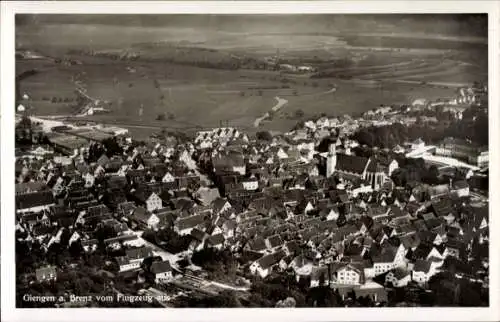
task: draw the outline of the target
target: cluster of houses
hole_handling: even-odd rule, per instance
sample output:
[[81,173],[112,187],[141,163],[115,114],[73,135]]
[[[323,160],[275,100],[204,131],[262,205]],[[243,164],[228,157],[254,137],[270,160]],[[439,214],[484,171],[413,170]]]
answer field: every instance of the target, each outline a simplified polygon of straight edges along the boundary
[[[487,254],[472,254],[473,243],[488,244],[488,216],[487,205],[473,207],[469,202],[467,181],[453,182],[448,189],[418,186],[410,190],[393,185],[390,174],[399,167],[397,161],[391,158],[355,156],[351,151],[357,142],[339,138],[324,154],[316,150],[323,136],[311,136],[307,129],[296,130],[267,142],[251,140],[236,129],[222,128],[199,133],[194,141],[175,145],[150,142],[142,146],[133,145],[129,139],[121,142],[124,152],[119,155],[102,155],[94,162],[88,163],[78,151],[69,156],[40,152],[41,147],[16,159],[16,228],[24,233],[23,241],[30,243],[37,241],[47,250],[52,243],[60,241],[66,229],[71,236],[67,246],[79,240],[85,252],[95,252],[99,244],[96,232],[105,227],[113,234],[102,241],[107,249],[125,249],[125,255],[114,258],[121,272],[143,268],[153,274],[156,281],[169,281],[172,277],[172,263],[167,260],[154,261],[144,268],[145,259],[156,254],[137,232],[148,230],[158,231],[167,228],[191,238],[188,253],[207,248],[228,249],[238,255],[247,254],[250,261],[242,268],[265,279],[272,271],[291,272],[299,279],[303,277],[310,279],[311,286],[330,285],[346,294],[352,290],[361,296],[368,295],[380,302],[385,296],[384,287],[372,279],[385,275],[385,282],[401,288],[411,281],[423,285],[442,268],[448,257],[466,263],[477,255],[487,264]],[[348,119],[342,121],[323,118],[313,123],[315,129],[325,130],[324,135],[339,134],[339,129]],[[36,271],[40,281],[56,277],[51,268],[43,267]]]

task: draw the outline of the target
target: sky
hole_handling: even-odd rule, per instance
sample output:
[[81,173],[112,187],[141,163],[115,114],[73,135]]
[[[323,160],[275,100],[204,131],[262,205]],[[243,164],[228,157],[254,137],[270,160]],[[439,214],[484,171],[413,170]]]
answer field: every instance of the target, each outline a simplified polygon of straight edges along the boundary
[[[406,37],[429,38],[444,37],[487,42],[487,16],[466,14],[390,14],[340,15],[336,14],[296,15],[192,15],[181,14],[167,15],[84,15],[80,14],[46,15],[16,15],[16,44],[18,48],[34,47],[45,52],[77,48],[108,49],[125,48],[140,42],[173,41],[185,41],[211,48],[216,48],[224,42],[230,46],[245,46],[245,34],[254,47],[260,42],[264,45],[274,42],[287,43],[291,46],[297,45],[304,40],[299,37],[314,34],[328,37],[332,36],[373,34]],[[270,40],[268,35],[281,35]]]
[[96,24],[105,25],[155,27],[177,27],[198,28],[227,31],[240,32],[340,32],[344,31],[357,32],[402,32],[406,33],[411,32],[460,36],[486,36],[487,28],[487,15],[455,14],[409,14],[405,15],[397,14],[379,14],[351,15],[319,14],[317,15],[18,15],[16,19],[18,27],[27,26],[53,24],[75,24],[88,25]]

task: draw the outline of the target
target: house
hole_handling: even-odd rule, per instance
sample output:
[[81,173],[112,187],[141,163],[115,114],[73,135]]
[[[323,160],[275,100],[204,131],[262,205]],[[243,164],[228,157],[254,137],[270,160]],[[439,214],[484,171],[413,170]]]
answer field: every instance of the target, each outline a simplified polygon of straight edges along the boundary
[[126,256],[118,256],[120,257],[116,257],[116,261],[119,267],[119,271],[122,272],[133,270],[140,268],[141,264],[141,262],[137,261],[132,261]]
[[144,245],[144,240],[133,234],[126,234],[115,237],[109,238],[104,240],[104,244],[107,249],[111,249],[116,250],[120,249],[122,246],[135,247],[140,247]]
[[150,271],[153,275],[156,283],[166,283],[172,280],[173,279],[173,275],[172,268],[169,261],[163,261],[159,262],[153,262],[151,266]]
[[273,250],[278,248],[282,246],[283,245],[283,241],[281,239],[279,235],[274,235],[265,239],[265,242],[266,246],[269,250]]
[[194,228],[203,225],[205,222],[205,216],[203,215],[195,215],[189,217],[181,218],[177,219],[174,224],[174,231],[181,235],[186,235],[190,233]]
[[312,272],[314,261],[311,257],[313,256],[307,256],[302,254],[297,256],[292,260],[292,261],[289,266],[289,268],[293,269],[296,275],[297,280],[298,279],[302,276],[310,276]]
[[420,138],[418,138],[418,139],[414,141],[409,143],[409,145],[410,149],[414,151],[415,150],[419,150],[424,148],[425,146],[425,142]]
[[148,211],[152,211],[163,208],[162,207],[162,200],[157,194],[153,192],[147,199],[146,202],[146,207]]
[[83,250],[87,253],[91,253],[97,250],[98,244],[98,240],[96,239],[92,239],[88,240],[82,240],[81,243]]
[[220,197],[219,190],[216,188],[201,187],[195,192],[194,197],[203,205],[209,205]]
[[387,302],[387,292],[385,288],[381,285],[372,281],[370,281],[361,285],[354,287],[353,291],[356,298],[365,297],[371,298],[374,303],[380,303]]
[[170,173],[168,172],[162,177],[161,182],[166,183],[170,183],[175,182],[175,177]]
[[223,248],[225,239],[223,234],[215,234],[217,235],[212,235],[207,238],[206,241],[206,247],[214,248],[220,250]]
[[397,268],[388,272],[385,279],[386,284],[390,283],[395,287],[404,287],[408,285],[408,284],[412,279],[412,272],[404,268]]
[[152,250],[148,247],[139,247],[137,248],[132,248],[128,249],[125,251],[126,255],[130,262],[139,262],[139,265],[146,258],[154,256]]
[[48,190],[48,187],[45,182],[41,181],[36,181],[34,182],[27,182],[19,183],[15,184],[15,190],[16,196],[21,195],[38,192],[46,190]]
[[311,274],[310,281],[310,286],[311,288],[323,286],[328,286],[330,283],[330,278],[328,275],[328,267],[324,266],[320,267],[313,267]]
[[222,230],[225,238],[227,239],[228,238],[234,237],[235,232],[237,225],[236,221],[232,220],[225,220],[222,226]]
[[261,237],[257,237],[248,241],[244,248],[245,250],[249,251],[262,253],[266,251],[267,248],[265,240]]
[[300,249],[299,245],[298,245],[297,241],[293,240],[288,242],[283,246],[283,249],[285,252],[287,256],[293,255],[297,253]]
[[133,213],[133,211],[136,207],[134,203],[132,202],[123,202],[117,205],[117,212],[119,215],[127,217]]
[[241,183],[243,187],[243,189],[250,191],[254,191],[258,189],[259,187],[259,183],[258,179],[253,176],[253,177],[248,178],[241,180]]
[[441,198],[442,197],[448,196],[450,192],[450,189],[448,185],[446,184],[440,184],[442,185],[437,185],[429,187],[428,190],[428,194],[430,198],[430,200],[437,199]]
[[431,276],[432,276],[436,273],[432,268],[431,270],[432,262],[428,260],[417,260],[414,265],[412,273],[412,280],[418,283],[419,284],[424,284],[428,282]]
[[405,266],[405,259],[406,251],[403,244],[400,244],[398,248],[386,245],[382,245],[381,251],[376,255],[372,257],[374,276],[377,276],[385,273],[397,267]]
[[47,266],[36,269],[35,273],[37,281],[40,283],[56,281],[57,279],[57,274],[56,267],[54,266],[48,265],[50,266]]
[[442,237],[441,239],[441,236],[435,232],[430,231],[426,230],[422,230],[418,232],[419,238],[423,244],[424,243],[437,245],[441,245],[444,241]]
[[221,198],[217,198],[212,204],[213,214],[215,215],[219,215],[227,211],[232,207],[230,202],[226,199]]
[[469,196],[469,186],[466,180],[459,180],[457,181],[456,181],[452,184],[451,193],[454,194],[459,197],[465,197]]
[[143,228],[147,227],[151,229],[157,229],[160,223],[160,219],[159,218],[156,214],[152,213],[144,208],[145,207],[138,207],[133,210],[131,215],[130,215],[129,219],[139,227],[143,227]]
[[459,259],[463,259],[465,256],[466,251],[467,247],[466,244],[456,239],[449,239],[444,243],[445,248],[443,257],[447,257],[450,256]]
[[55,205],[54,197],[51,191],[47,190],[48,191],[42,191],[29,193],[15,196],[16,210],[17,213],[35,212],[39,212],[44,210],[48,210],[51,206]]
[[338,284],[343,284],[356,285],[363,284],[365,279],[364,272],[363,268],[358,265],[350,264],[346,264],[338,269],[334,273],[336,276],[336,280]]
[[255,261],[250,265],[250,272],[255,275],[258,275],[262,278],[264,278],[270,274],[274,266],[278,265],[282,258],[283,258],[287,255],[282,251],[278,251],[271,254],[266,255]]

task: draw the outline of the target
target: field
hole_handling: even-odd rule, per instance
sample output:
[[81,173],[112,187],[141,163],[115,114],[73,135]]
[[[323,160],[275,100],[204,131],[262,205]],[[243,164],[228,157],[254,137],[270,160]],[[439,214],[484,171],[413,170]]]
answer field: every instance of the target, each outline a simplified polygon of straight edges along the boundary
[[[461,70],[453,69],[451,63],[436,67],[424,62],[407,62],[396,67],[373,66],[347,71],[358,78],[349,80],[331,78],[312,79],[266,71],[227,71],[159,63],[145,63],[106,61],[81,65],[44,67],[43,71],[21,82],[21,91],[29,94],[31,98],[29,103],[33,108],[32,112],[38,115],[71,115],[77,112],[74,80],[78,79],[85,87],[89,96],[108,102],[111,113],[87,117],[93,120],[121,124],[139,124],[180,128],[217,126],[221,123],[252,130],[254,120],[274,107],[276,95],[289,101],[272,122],[264,122],[261,127],[284,132],[299,121],[293,117],[296,110],[302,109],[307,117],[322,114],[335,115],[362,112],[383,104],[408,104],[420,98],[452,97],[456,89],[394,82],[394,79],[419,80],[428,78],[419,76],[415,69],[420,68],[420,72],[432,76],[432,80],[461,81],[465,79],[445,75],[468,75]],[[54,96],[62,98],[63,102],[54,102],[49,99]],[[167,115],[167,119],[162,121],[156,120],[161,113]],[[333,84],[338,89],[334,92],[330,91]],[[132,66],[135,71],[131,72],[126,68]],[[24,62],[18,62],[18,66],[22,66]]]
[[[83,117],[86,119],[125,126],[140,132],[156,131],[161,128],[185,130],[224,125],[236,126],[251,131],[266,129],[286,132],[300,120],[295,117],[296,110],[302,110],[305,118],[324,113],[331,116],[360,113],[383,104],[409,104],[418,99],[448,98],[456,95],[456,87],[478,81],[487,81],[486,47],[481,43],[451,39],[414,39],[410,37],[382,37],[377,35],[343,36],[298,34],[294,35],[251,34],[242,41],[239,34],[227,32],[211,32],[202,37],[192,30],[182,29],[167,30],[154,28],[143,34],[134,28],[128,39],[135,39],[126,43],[124,38],[111,44],[105,43],[105,34],[121,31],[115,27],[99,28],[102,38],[93,38],[97,51],[101,54],[120,55],[129,51],[140,51],[141,57],[136,60],[123,60],[85,54],[85,48],[78,48],[83,36],[93,35],[94,29],[78,29],[71,24],[57,40],[51,37],[54,26],[46,27],[41,36],[20,33],[23,47],[31,46],[52,57],[62,57],[81,62],[75,65],[61,65],[49,59],[41,60],[17,59],[16,74],[35,69],[39,72],[19,82],[20,93],[29,93],[30,99],[22,103],[31,107],[31,112],[37,115],[59,115],[74,116],[79,110],[75,90],[77,86],[85,88],[88,95],[105,103],[110,113]],[[282,60],[300,64],[312,64],[320,71],[314,76],[245,68],[227,69],[234,61],[257,61],[276,53],[276,48],[280,48]],[[257,129],[253,124],[276,104],[276,96],[288,101],[271,121],[265,120]],[[221,69],[200,67],[206,64],[226,64]]]

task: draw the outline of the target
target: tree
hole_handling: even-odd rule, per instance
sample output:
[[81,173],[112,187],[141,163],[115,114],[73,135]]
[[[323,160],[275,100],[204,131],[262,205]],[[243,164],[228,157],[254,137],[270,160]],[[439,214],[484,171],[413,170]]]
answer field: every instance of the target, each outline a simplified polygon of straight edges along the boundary
[[299,109],[298,108],[295,112],[295,117],[300,119],[300,118],[304,117],[304,113],[305,114],[303,110]]
[[109,157],[117,155],[122,155],[123,151],[122,147],[120,146],[115,137],[114,137],[103,140],[102,143],[106,151],[106,155]]
[[425,176],[424,175],[425,181],[426,183],[431,184],[438,184],[439,182],[438,175],[439,177],[439,171],[436,165],[431,165],[428,170]]
[[272,141],[273,137],[271,133],[268,131],[260,131],[256,133],[256,137],[258,140],[267,141]]
[[78,240],[74,242],[69,246],[69,252],[73,257],[78,258],[82,255],[84,251],[80,240]]
[[292,297],[287,297],[286,299],[279,301],[276,303],[275,307],[282,308],[292,308],[296,306],[296,300]]

